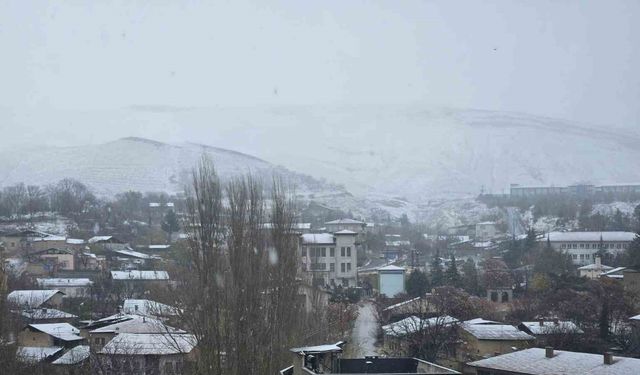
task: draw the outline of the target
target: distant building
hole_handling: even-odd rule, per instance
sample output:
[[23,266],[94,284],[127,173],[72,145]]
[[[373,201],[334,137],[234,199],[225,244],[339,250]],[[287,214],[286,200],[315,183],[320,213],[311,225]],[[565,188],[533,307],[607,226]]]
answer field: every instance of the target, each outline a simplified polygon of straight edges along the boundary
[[580,335],[584,333],[576,324],[570,321],[561,321],[558,319],[544,320],[546,319],[540,319],[537,321],[526,321],[518,325],[518,328],[524,332],[535,337],[537,345],[542,346],[546,346],[548,342],[549,337],[560,335]]
[[575,375],[638,375],[640,367],[640,359],[621,357],[614,357],[610,352],[603,355],[577,352],[555,350],[551,348],[532,348],[476,361],[468,364],[470,368],[474,370],[476,375],[541,375],[552,374]]
[[76,298],[83,298],[90,297],[91,288],[94,282],[87,278],[38,278],[36,280],[39,287],[59,290],[65,294],[65,297]]
[[367,223],[360,221],[352,219],[339,219],[331,221],[324,223],[326,231],[331,232],[331,233],[346,230],[355,232],[359,234],[366,232]]
[[392,265],[377,268],[378,273],[379,289],[379,294],[391,298],[395,297],[397,295],[405,293],[405,268]]
[[15,290],[8,294],[7,301],[16,308],[25,309],[31,309],[43,307],[59,307],[61,306],[64,293],[58,290]]
[[591,279],[595,279],[599,278],[601,274],[614,269],[614,267],[608,266],[601,263],[601,256],[595,256],[595,263],[580,267],[578,269],[580,277],[585,277]]
[[301,234],[299,244],[299,253],[301,257],[302,271],[307,278],[312,280],[312,284],[321,286],[328,285],[340,285],[344,287],[353,287],[357,286],[357,254],[356,241],[357,233],[349,230],[342,230],[332,233]]
[[538,241],[548,241],[555,250],[567,253],[571,255],[573,263],[580,265],[588,265],[595,261],[595,256],[599,250],[612,254],[617,254],[625,251],[636,236],[635,232],[610,231],[606,232],[551,232]]
[[513,326],[498,322],[490,321],[479,319],[474,319],[461,324],[460,344],[456,353],[458,361],[462,363],[488,357],[523,349],[533,346],[535,338]]
[[475,240],[480,242],[484,241],[488,241],[492,239],[496,236],[496,223],[491,221],[487,221],[485,222],[477,223],[475,226]]

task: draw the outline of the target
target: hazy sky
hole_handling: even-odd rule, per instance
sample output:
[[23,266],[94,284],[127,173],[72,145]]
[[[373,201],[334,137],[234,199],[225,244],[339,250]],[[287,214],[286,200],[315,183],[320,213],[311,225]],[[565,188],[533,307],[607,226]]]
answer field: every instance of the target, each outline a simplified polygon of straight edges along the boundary
[[[52,110],[110,111],[137,105],[188,107],[395,104],[416,103],[420,105],[517,111],[592,123],[640,127],[640,1],[585,0],[565,1],[268,1],[49,1],[4,0],[0,4],[0,110],[5,112],[0,128],[3,133],[16,131],[16,125],[39,129],[64,128],[62,123],[28,123],[29,114]],[[6,113],[19,113],[23,123],[8,121]],[[90,132],[103,133],[110,129],[86,129]],[[116,133],[127,133],[127,129],[114,127]]]

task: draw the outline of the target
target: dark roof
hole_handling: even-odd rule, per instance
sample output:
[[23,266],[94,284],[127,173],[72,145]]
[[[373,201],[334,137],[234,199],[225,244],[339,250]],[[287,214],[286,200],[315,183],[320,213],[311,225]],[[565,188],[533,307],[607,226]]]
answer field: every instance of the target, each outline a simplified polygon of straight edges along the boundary
[[367,357],[355,359],[338,359],[338,371],[335,373],[344,374],[424,374],[440,375],[459,374],[458,372],[429,362],[413,358],[390,358]]

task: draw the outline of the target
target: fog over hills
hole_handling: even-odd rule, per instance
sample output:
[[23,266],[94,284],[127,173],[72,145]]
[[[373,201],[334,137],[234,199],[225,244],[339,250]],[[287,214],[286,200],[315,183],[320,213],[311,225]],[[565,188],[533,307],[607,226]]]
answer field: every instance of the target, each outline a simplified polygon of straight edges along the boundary
[[[562,185],[580,182],[601,183],[640,182],[640,169],[636,166],[640,157],[640,130],[629,127],[604,127],[524,114],[480,110],[404,108],[339,107],[290,107],[259,109],[180,108],[145,106],[92,116],[88,113],[48,113],[47,120],[52,123],[64,123],[66,134],[82,134],[81,126],[89,121],[117,136],[132,135],[166,141],[161,143],[132,138],[73,147],[22,148],[0,152],[0,184],[5,185],[23,181],[27,183],[48,183],[67,176],[81,179],[105,195],[127,189],[179,191],[186,174],[204,151],[211,154],[222,177],[250,170],[264,177],[274,171],[286,174],[299,183],[302,192],[348,193],[320,180],[342,185],[357,198],[396,208],[402,200],[418,206],[431,200],[475,196],[481,191],[499,193],[507,190],[510,183],[529,185]],[[18,114],[8,120],[22,125],[37,122],[40,116],[21,118]],[[187,143],[194,140],[220,148]]]

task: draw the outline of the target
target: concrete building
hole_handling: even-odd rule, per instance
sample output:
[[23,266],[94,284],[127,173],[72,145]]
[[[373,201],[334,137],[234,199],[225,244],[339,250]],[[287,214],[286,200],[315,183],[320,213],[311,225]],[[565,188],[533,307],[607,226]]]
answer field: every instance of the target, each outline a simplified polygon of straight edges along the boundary
[[640,359],[621,357],[614,357],[611,353],[597,354],[555,350],[548,347],[544,348],[532,348],[476,361],[468,364],[473,371],[472,374],[483,375],[543,375],[552,374],[575,375],[637,375],[640,371]]
[[476,360],[530,347],[535,343],[535,337],[521,331],[516,327],[502,323],[480,319],[475,319],[463,322],[460,326],[460,344],[456,353],[457,358],[459,363],[465,363],[472,360]]
[[573,263],[579,265],[587,265],[595,262],[595,255],[601,250],[610,254],[618,254],[625,251],[636,236],[634,232],[610,231],[606,232],[550,232],[539,241],[548,241],[555,250],[567,253],[571,255]]
[[340,285],[344,287],[357,287],[357,245],[356,241],[357,233],[353,231],[345,230],[341,230],[333,233],[301,234],[299,244],[299,253],[301,257],[301,265],[303,274],[316,286],[335,286]]
[[352,231],[359,234],[365,232],[367,224],[364,222],[352,219],[339,219],[323,223],[326,231],[332,233],[344,230]]
[[91,288],[94,282],[87,278],[37,278],[36,280],[39,287],[58,290],[65,294],[65,297],[76,298],[85,298],[90,297]]
[[378,285],[379,294],[391,298],[395,297],[396,295],[405,293],[405,268],[392,265],[377,268],[378,274],[379,287]]

